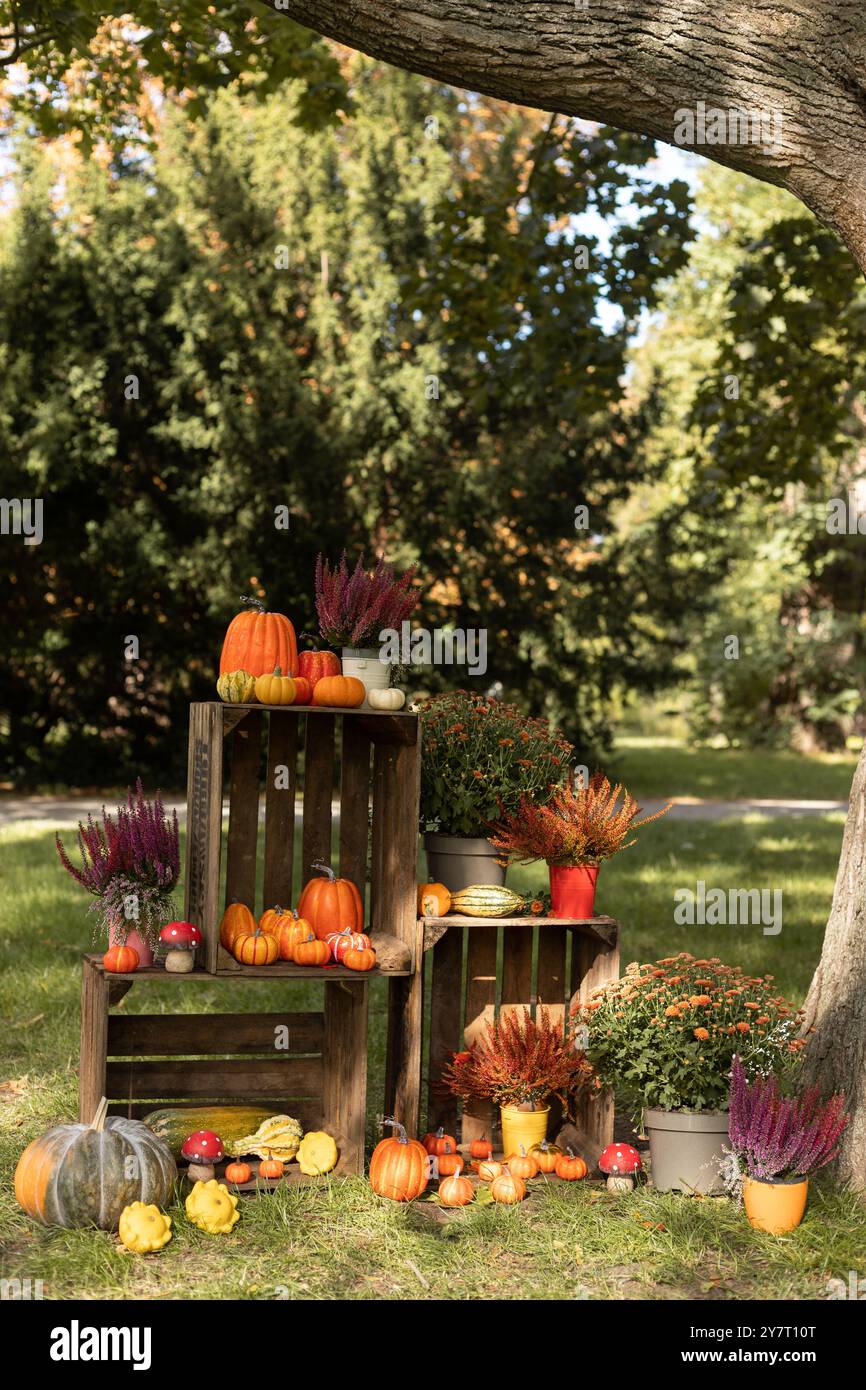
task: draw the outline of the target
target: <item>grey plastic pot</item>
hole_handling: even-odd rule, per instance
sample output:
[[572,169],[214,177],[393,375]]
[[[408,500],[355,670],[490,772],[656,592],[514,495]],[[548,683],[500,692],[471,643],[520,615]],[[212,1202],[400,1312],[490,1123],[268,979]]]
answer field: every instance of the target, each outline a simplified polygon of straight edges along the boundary
[[728,1133],[728,1111],[702,1111],[647,1109],[644,1113],[644,1125],[649,1138],[652,1184],[658,1190],[705,1194],[720,1193],[725,1190],[720,1171],[724,1146]]
[[451,892],[476,884],[490,884],[501,885],[505,883],[506,871],[496,860],[502,854],[485,838],[476,838],[447,835],[436,832],[427,832],[424,837],[427,865],[427,881],[443,883]]

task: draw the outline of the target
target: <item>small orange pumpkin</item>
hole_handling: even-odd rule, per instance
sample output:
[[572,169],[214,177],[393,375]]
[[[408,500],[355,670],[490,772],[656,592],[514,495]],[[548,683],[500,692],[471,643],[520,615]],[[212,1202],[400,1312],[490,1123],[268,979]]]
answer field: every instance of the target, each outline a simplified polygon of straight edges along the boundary
[[514,1176],[525,1180],[535,1178],[539,1170],[537,1162],[533,1156],[526,1153],[525,1148],[521,1145],[519,1154],[513,1154],[506,1157],[505,1163],[510,1171]]
[[267,914],[263,914],[263,918],[259,925],[267,933],[274,936],[277,942],[279,958],[285,961],[294,961],[294,950],[299,943],[308,939],[313,935],[309,922],[299,917],[296,912],[285,913],[280,909],[274,909],[276,925],[273,929],[262,924]]
[[348,927],[339,932],[329,934],[326,939],[335,963],[342,963],[347,952],[351,949],[359,950],[371,948],[371,941],[368,935],[362,932],[355,932]]
[[443,883],[429,883],[419,884],[417,891],[417,908],[419,915],[430,916],[444,916],[450,911],[451,903],[451,893]]
[[581,1156],[575,1155],[570,1148],[567,1154],[560,1154],[556,1161],[555,1172],[557,1176],[568,1181],[580,1180],[586,1177],[588,1170],[587,1164]]
[[438,1169],[440,1177],[445,1177],[461,1173],[464,1166],[464,1162],[461,1156],[455,1152],[448,1146],[443,1153],[437,1157]]
[[251,934],[255,932],[257,924],[254,915],[246,905],[241,903],[233,903],[226,907],[220,925],[220,942],[227,951],[232,952],[236,937],[242,933]]
[[138,969],[140,958],[138,953],[133,947],[126,945],[116,945],[109,948],[103,956],[102,963],[105,970],[111,973],[132,973]]
[[525,1183],[521,1178],[505,1169],[492,1183],[490,1190],[495,1202],[506,1204],[517,1204],[525,1198],[526,1194]]
[[294,946],[293,960],[297,964],[303,966],[315,966],[320,967],[328,964],[331,959],[330,949],[325,941],[318,938],[311,933],[306,939],[299,942]]
[[273,964],[278,959],[278,946],[275,937],[262,932],[257,925],[252,933],[242,933],[235,937],[232,950],[235,959],[242,964],[252,966],[261,966]]
[[480,1138],[471,1141],[470,1146],[470,1156],[474,1159],[488,1159],[492,1157],[493,1150],[492,1141]]
[[473,1185],[469,1178],[461,1176],[458,1172],[445,1178],[440,1184],[438,1191],[439,1200],[442,1205],[448,1207],[461,1207],[471,1202],[474,1198],[474,1190]]
[[439,1155],[457,1151],[457,1142],[455,1137],[445,1133],[443,1125],[434,1132],[428,1130],[422,1141],[425,1150],[432,1155]]
[[557,1160],[563,1151],[558,1146],[550,1143],[545,1139],[530,1149],[530,1154],[534,1159],[540,1171],[546,1174],[555,1172]]
[[282,925],[295,919],[292,912],[277,905],[263,911],[258,921],[258,925],[262,932],[277,936]]
[[340,675],[324,676],[316,682],[313,692],[312,701],[314,706],[353,708],[360,706],[366,697],[366,689],[362,681],[355,677]]
[[351,948],[343,955],[342,963],[345,967],[351,970],[364,972],[373,969],[376,963],[376,952],[371,947],[357,949]]
[[234,1161],[227,1165],[224,1172],[224,1176],[227,1182],[234,1184],[244,1184],[252,1180],[252,1169],[250,1165],[241,1161]]
[[490,1183],[494,1182],[498,1178],[504,1173],[503,1165],[497,1161],[491,1159],[486,1161],[481,1161],[478,1166],[478,1175],[481,1180]]
[[258,1170],[259,1176],[266,1179],[275,1179],[282,1178],[284,1174],[284,1163],[280,1160],[276,1159],[272,1157],[268,1157],[260,1162]]

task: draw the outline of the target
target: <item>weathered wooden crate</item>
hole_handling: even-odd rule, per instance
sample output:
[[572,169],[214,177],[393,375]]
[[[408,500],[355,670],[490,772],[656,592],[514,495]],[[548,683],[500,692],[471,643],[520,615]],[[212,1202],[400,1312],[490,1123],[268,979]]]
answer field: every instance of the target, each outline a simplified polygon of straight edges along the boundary
[[[567,1019],[572,1002],[587,999],[593,988],[619,975],[619,923],[605,916],[581,920],[515,918],[489,919],[450,916],[424,918],[424,975],[430,977],[429,1035],[427,1039],[427,1128],[443,1126],[453,1134],[458,1123],[458,1101],[441,1089],[441,1071],[450,1054],[475,1041],[487,1022],[506,1012],[528,1006],[534,1018],[541,1005],[555,1018]],[[592,1143],[602,1147],[613,1139],[613,1105],[611,1095],[603,1094],[582,1104],[577,1123]],[[462,1142],[493,1135],[499,1119],[494,1107],[473,1101],[462,1110]]]

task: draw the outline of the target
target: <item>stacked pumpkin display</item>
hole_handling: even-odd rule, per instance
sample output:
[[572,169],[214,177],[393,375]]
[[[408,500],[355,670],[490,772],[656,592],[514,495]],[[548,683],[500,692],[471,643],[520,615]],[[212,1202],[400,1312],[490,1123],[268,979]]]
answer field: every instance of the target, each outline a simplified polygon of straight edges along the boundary
[[317,863],[312,866],[325,876],[309,880],[302,892],[297,911],[290,911],[278,905],[265,910],[257,922],[250,908],[243,903],[232,903],[225,911],[220,926],[220,943],[241,965],[266,966],[281,961],[307,966],[323,966],[334,963],[359,972],[371,971],[376,963],[376,954],[369,937],[363,930],[364,911],[358,886],[348,879],[339,877],[325,864]]
[[333,652],[306,651],[299,654],[294,627],[287,615],[267,611],[257,599],[246,599],[248,607],[231,621],[222,648],[217,689],[220,699],[227,703],[259,703],[265,705],[314,705],[338,708],[356,708],[364,702],[366,691],[360,679],[342,676],[340,658]]

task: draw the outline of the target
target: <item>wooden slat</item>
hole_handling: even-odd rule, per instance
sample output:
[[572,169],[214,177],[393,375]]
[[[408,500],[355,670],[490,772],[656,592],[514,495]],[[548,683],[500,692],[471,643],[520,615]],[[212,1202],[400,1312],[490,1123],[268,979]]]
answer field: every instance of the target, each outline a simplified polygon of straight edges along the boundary
[[109,1062],[106,1069],[106,1094],[112,1098],[136,1100],[149,1099],[204,1099],[235,1098],[245,1100],[253,1096],[289,1098],[293,1096],[321,1097],[323,1090],[323,1059],[315,1058],[261,1059],[239,1060],[125,1061]]
[[366,712],[362,715],[356,715],[359,726],[369,735],[375,744],[387,744],[413,746],[419,742],[418,733],[418,715],[390,714]]
[[[338,979],[357,981],[358,972],[333,964],[321,967],[305,967],[288,962],[279,961],[267,966],[242,966],[235,962],[236,970],[232,977],[234,982],[254,981],[261,978],[273,980],[280,979],[302,979],[308,981],[332,981]],[[134,973],[113,975],[112,980],[143,984],[154,982],[167,984],[173,982],[180,986],[189,983],[213,984],[214,976],[200,968],[186,974],[170,974],[160,966],[139,969]],[[376,975],[401,977],[412,973],[411,968],[400,969],[376,966],[371,972],[365,972],[368,980]]]
[[298,720],[297,714],[283,710],[270,713],[269,718],[266,794],[263,904],[265,908],[277,906],[290,907],[293,902],[293,865]]
[[324,1084],[323,1107],[325,1128],[335,1139],[339,1152],[339,1171],[362,1174],[364,1170],[364,1141],[366,1112],[367,986],[360,981],[350,985],[344,982],[328,984],[325,988],[324,1043]]
[[322,1013],[309,1013],[137,1015],[110,1016],[108,1023],[108,1054],[115,1056],[241,1055],[258,1054],[279,1058],[292,1054],[321,1053],[324,1033]]
[[307,719],[305,745],[302,856],[300,882],[302,887],[317,874],[311,865],[316,862],[331,864],[331,808],[334,774],[335,719],[333,715]]
[[566,979],[565,975],[566,959],[566,929],[550,924],[538,928],[538,948],[535,1017],[539,1007],[543,1007],[551,1022],[562,1025],[565,1015]]
[[259,776],[261,753],[261,714],[251,712],[232,736],[232,751],[225,903],[243,902],[256,914],[256,859],[259,807]]
[[[617,933],[615,943],[611,945],[593,942],[591,938],[574,934],[572,941],[571,980],[571,1004],[587,1001],[594,989],[606,982],[619,976],[619,946]],[[608,1091],[583,1098],[575,1107],[575,1118],[578,1129],[587,1136],[588,1145],[598,1152],[613,1140],[614,1120],[614,1100],[612,1092]]]
[[[389,980],[385,1097],[385,1113],[400,1118],[413,1136],[417,1135],[420,1115],[421,1048],[423,1013],[423,976],[420,967],[409,977]],[[421,961],[421,933],[418,927],[416,940],[412,945],[414,961]]]
[[108,1028],[108,982],[103,973],[99,973],[88,958],[83,960],[81,1000],[79,1089],[79,1120],[88,1124],[92,1121],[105,1090],[105,1076]]
[[443,1092],[439,1083],[443,1068],[453,1053],[460,1048],[460,1034],[462,994],[463,932],[456,928],[448,930],[433,952],[430,1012],[429,1074],[427,1106],[427,1127],[432,1130],[441,1125],[453,1134],[458,1112],[456,1097]]
[[503,936],[503,955],[500,1017],[530,1007],[533,992],[532,983],[533,930],[520,931],[504,931]]
[[531,931],[534,926],[542,927],[548,923],[558,927],[566,927],[610,945],[616,942],[619,924],[616,919],[604,916],[585,919],[536,918],[528,916],[497,918],[479,918],[453,913],[445,917],[427,916],[423,919],[425,924],[425,949],[435,944],[444,929],[453,926],[483,930],[503,927]]
[[371,769],[370,765],[371,743],[369,737],[359,725],[357,718],[345,716],[343,720],[342,735],[340,822],[340,874],[356,883],[366,910],[367,853],[370,831],[369,817]]
[[218,933],[221,914],[219,900],[223,762],[223,706],[212,703],[193,703],[190,707],[188,763],[184,917],[199,927],[205,938],[203,952],[207,969],[213,973],[217,967],[219,943]]

